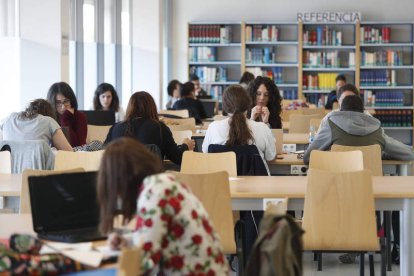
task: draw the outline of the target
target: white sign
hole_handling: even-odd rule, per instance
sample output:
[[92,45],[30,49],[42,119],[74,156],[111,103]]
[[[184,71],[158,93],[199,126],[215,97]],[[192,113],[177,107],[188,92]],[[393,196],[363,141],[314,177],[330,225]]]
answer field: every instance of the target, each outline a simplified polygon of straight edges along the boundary
[[359,12],[303,12],[297,14],[297,18],[298,22],[300,20],[304,23],[352,23],[356,21],[360,21],[361,19],[361,13]]

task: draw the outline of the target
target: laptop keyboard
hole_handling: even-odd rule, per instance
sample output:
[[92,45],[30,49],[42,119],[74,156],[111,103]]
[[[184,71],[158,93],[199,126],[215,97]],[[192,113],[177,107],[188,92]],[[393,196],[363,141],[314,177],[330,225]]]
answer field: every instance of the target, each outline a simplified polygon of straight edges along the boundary
[[80,229],[64,231],[45,233],[37,234],[40,239],[63,242],[72,243],[92,241],[106,239],[106,237],[100,233],[98,229],[96,228],[88,228],[84,229]]

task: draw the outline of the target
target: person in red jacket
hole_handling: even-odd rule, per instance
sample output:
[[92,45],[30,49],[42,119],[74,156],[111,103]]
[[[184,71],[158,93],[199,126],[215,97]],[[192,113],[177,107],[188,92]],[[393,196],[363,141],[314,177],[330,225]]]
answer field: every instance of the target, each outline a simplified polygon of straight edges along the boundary
[[63,82],[57,82],[52,85],[49,89],[47,96],[48,101],[51,103],[54,108],[59,123],[62,127],[62,129],[66,129],[69,133],[69,141],[72,147],[82,146],[82,145],[86,144],[87,130],[87,124],[86,115],[83,113],[78,111],[78,105],[76,97],[73,90],[67,83]]

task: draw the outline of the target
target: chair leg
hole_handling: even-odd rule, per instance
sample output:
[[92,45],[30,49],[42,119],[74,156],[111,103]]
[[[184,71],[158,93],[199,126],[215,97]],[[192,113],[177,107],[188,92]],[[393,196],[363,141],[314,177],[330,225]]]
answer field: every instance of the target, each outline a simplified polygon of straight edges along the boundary
[[387,254],[386,249],[385,243],[384,239],[380,239],[381,252],[381,276],[386,276],[387,271],[386,266],[387,257],[386,254]]
[[317,265],[317,269],[318,271],[322,271],[322,252],[315,253],[317,254],[317,260],[318,264]]
[[360,253],[360,276],[364,276],[365,268],[364,266],[365,262],[365,255],[364,253]]
[[238,275],[243,275],[244,273],[244,269],[246,260],[244,254],[245,254],[244,250],[245,246],[244,241],[244,234],[245,236],[244,229],[244,222],[243,222],[239,220],[239,221],[236,222],[235,227],[236,251],[236,253],[238,258]]
[[374,260],[374,258],[373,253],[369,253],[369,262],[370,276],[375,276]]
[[389,211],[384,211],[384,223],[385,239],[386,245],[385,243],[386,251],[386,257],[387,271],[392,271],[392,267],[391,250],[391,212]]

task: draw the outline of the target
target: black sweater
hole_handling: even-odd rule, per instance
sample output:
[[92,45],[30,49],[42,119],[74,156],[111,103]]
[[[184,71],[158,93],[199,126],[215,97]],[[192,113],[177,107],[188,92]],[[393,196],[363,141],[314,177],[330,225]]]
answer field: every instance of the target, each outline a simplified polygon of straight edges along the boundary
[[182,98],[175,103],[173,107],[176,110],[187,109],[189,112],[190,117],[194,117],[196,121],[197,124],[201,124],[203,119],[207,118],[207,116],[204,107],[200,101],[196,99],[190,98]]
[[[144,144],[155,144],[160,148],[162,155],[166,157],[176,164],[180,165],[182,160],[182,156],[184,151],[188,150],[188,146],[185,144],[178,146],[175,142],[173,138],[171,130],[163,123],[148,119],[139,118],[132,121],[132,126],[133,138],[135,138],[139,141]],[[105,143],[106,144],[118,138],[126,136],[127,123],[123,121],[112,126],[109,131]]]

